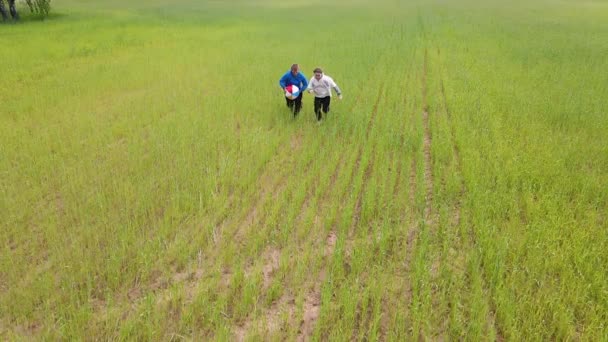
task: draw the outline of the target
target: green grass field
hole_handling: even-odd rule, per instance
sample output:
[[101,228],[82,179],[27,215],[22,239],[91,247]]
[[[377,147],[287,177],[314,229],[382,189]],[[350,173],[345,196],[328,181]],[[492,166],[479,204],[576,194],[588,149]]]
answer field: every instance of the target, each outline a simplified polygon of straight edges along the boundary
[[[22,23],[0,27],[0,340],[385,340],[608,341],[608,1],[336,0],[283,1],[275,0],[173,1],[55,0],[51,17],[43,21],[30,17],[21,3]],[[333,99],[331,113],[320,126],[315,123],[311,95],[305,95],[303,112],[295,121],[288,112],[277,81],[292,63],[299,63],[308,79],[319,65],[342,87],[344,100]]]

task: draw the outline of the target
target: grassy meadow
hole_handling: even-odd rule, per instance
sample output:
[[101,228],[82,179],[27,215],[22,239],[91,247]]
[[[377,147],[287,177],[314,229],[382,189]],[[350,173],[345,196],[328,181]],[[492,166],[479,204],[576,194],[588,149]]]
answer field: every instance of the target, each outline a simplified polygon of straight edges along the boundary
[[[54,0],[51,18],[43,21],[30,17],[20,2],[22,22],[0,26],[0,340],[457,340],[534,341],[549,340],[608,341],[608,1],[336,0],[283,1],[275,0],[207,0],[144,1]],[[344,100],[333,98],[329,117],[317,126],[311,95],[305,94],[302,114],[294,120],[287,110],[277,79],[297,62],[308,79],[318,65],[343,89]]]

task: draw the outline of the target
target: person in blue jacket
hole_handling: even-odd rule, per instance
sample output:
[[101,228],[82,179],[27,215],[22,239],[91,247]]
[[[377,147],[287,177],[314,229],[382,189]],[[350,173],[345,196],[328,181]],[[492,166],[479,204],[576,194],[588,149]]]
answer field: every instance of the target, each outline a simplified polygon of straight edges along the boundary
[[286,102],[287,106],[293,113],[295,118],[301,110],[302,106],[302,96],[308,85],[308,82],[306,78],[299,70],[299,64],[293,64],[288,72],[283,75],[279,81],[280,86],[284,94],[286,92],[285,88],[290,85],[296,85],[300,90],[299,96],[296,99],[292,100],[286,97]]

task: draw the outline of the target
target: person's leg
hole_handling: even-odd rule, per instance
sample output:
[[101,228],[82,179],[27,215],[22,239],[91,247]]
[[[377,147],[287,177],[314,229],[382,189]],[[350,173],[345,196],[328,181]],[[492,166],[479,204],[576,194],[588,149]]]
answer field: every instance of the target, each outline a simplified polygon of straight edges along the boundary
[[327,114],[329,112],[330,108],[331,97],[329,96],[328,96],[323,99],[323,112]]
[[303,92],[300,92],[299,96],[294,100],[295,102],[294,112],[294,116],[298,115],[302,107],[302,102]]
[[4,21],[5,21],[9,18],[8,17],[6,10],[4,6],[4,1],[2,0],[0,0],[0,14],[1,14]]
[[16,10],[15,4],[15,0],[8,0],[9,2],[9,8],[11,15],[14,20],[19,20],[19,16]]
[[286,98],[286,103],[287,107],[291,110],[289,111],[293,111],[294,104],[294,100],[292,100],[286,97],[285,100]]
[[322,120],[322,116],[321,112],[323,99],[321,98],[315,97],[314,102],[314,111],[316,115],[318,121]]

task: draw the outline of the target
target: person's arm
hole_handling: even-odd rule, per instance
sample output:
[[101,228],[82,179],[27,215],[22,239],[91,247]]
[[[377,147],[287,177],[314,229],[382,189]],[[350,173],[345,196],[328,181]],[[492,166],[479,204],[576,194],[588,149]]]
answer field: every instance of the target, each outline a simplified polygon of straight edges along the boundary
[[279,83],[279,84],[282,90],[284,91],[286,86],[287,86],[286,81],[287,76],[285,75],[284,75],[280,78]]
[[308,92],[312,94],[314,91],[313,87],[311,86],[313,86],[314,76],[310,79],[310,80],[308,84],[310,87],[308,88]]
[[299,74],[301,75],[302,88],[301,90],[302,92],[307,89],[308,85],[308,82],[303,74]]
[[342,92],[338,86],[338,85],[334,83],[334,90],[338,96],[341,101],[342,98]]
[[331,78],[331,86],[334,90],[338,96],[341,101],[342,98],[342,92],[337,84]]

